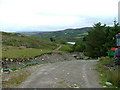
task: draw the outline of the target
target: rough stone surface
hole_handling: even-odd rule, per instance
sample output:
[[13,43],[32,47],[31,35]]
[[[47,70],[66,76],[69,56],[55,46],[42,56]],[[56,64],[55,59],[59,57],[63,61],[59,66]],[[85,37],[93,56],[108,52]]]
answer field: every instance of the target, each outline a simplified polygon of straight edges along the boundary
[[27,80],[20,85],[19,88],[70,88],[75,85],[78,89],[78,87],[81,88],[103,88],[101,87],[103,86],[99,85],[99,81],[98,74],[95,69],[96,68],[95,66],[97,63],[97,61],[93,60],[75,60],[71,61],[68,61],[53,63],[44,64],[35,66],[35,70],[31,76],[27,78]]

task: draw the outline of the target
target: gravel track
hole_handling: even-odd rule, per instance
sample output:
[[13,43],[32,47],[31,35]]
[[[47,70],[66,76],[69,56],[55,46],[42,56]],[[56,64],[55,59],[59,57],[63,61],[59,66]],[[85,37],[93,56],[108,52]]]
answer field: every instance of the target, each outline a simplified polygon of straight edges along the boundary
[[103,87],[99,84],[99,80],[97,71],[95,70],[97,62],[96,60],[75,60],[71,61],[68,61],[52,63],[49,63],[41,65],[33,66],[35,71],[27,78],[27,80],[20,85],[19,88],[76,88],[74,87],[81,88],[99,88]]

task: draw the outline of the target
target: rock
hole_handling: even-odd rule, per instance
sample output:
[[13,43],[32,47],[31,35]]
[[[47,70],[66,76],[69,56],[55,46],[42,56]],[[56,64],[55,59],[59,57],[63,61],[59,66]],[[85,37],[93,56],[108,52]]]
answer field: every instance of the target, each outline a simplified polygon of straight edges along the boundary
[[79,55],[78,57],[77,55],[76,59],[80,59]]
[[2,74],[3,70],[3,67],[0,71]]
[[20,70],[18,70],[13,71],[16,72]]
[[58,78],[55,78],[55,80],[58,80]]
[[71,73],[66,73],[69,75]]
[[105,84],[109,86],[113,84],[109,82],[105,82]]
[[14,72],[11,70],[9,70],[9,72]]
[[7,79],[2,80],[2,82],[6,82],[10,80],[10,78],[5,78]]
[[76,84],[75,83],[74,85],[70,87],[74,88],[80,88],[80,86]]
[[7,74],[10,72],[7,71],[3,73]]
[[21,64],[19,61],[18,64]]
[[6,58],[6,61],[8,61],[8,58]]
[[108,86],[104,86],[102,87],[106,87]]
[[10,59],[11,63],[13,60],[14,59]]

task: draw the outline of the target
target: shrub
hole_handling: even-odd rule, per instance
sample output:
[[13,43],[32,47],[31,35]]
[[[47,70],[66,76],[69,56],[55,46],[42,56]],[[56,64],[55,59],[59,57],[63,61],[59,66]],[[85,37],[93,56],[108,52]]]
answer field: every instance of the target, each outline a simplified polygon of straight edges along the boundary
[[106,79],[107,77],[107,81],[112,82],[113,85],[120,87],[120,78],[119,74],[120,76],[120,71],[108,71],[110,72],[106,73],[107,75]]
[[114,66],[114,62],[112,58],[108,57],[104,57],[100,58],[98,65],[98,70],[101,74],[102,84],[105,85],[105,82],[110,82],[114,85],[112,86],[108,86],[111,87],[120,87],[120,76],[119,78],[120,73],[119,68],[120,70],[120,66]]

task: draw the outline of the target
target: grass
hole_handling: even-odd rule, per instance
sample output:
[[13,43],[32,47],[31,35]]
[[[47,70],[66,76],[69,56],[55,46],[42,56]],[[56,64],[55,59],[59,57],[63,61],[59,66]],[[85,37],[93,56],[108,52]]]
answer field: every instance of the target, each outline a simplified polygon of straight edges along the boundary
[[42,38],[38,37],[30,36],[26,36],[16,33],[8,33],[2,32],[2,43],[3,45],[14,46],[18,47],[23,46],[29,48],[34,48],[49,49],[53,49],[57,47],[56,43],[51,42],[49,39]]
[[58,50],[65,52],[71,52],[72,50],[72,45],[62,45],[62,47]]
[[[7,74],[3,77],[7,76],[7,77],[11,78],[7,81],[2,82],[3,89],[4,88],[14,88],[20,85],[22,82],[26,80],[26,79],[31,73],[26,70],[20,70],[22,71],[14,72],[13,72],[8,75]],[[9,77],[9,76],[10,76],[11,77]]]
[[[116,88],[116,87],[120,88],[120,79],[119,74],[120,76],[120,72],[119,69],[120,71],[120,66],[116,66],[112,67],[114,63],[112,59],[108,57],[102,57],[99,61],[98,67],[98,71],[102,74],[100,74],[101,79],[101,83],[100,84],[104,85],[102,86],[107,86],[109,88]],[[109,86],[105,84],[105,82],[109,82],[113,84]],[[115,70],[113,69],[116,68]]]
[[28,48],[22,48],[9,46],[5,48],[2,50],[2,58],[22,58],[20,57],[25,58],[32,57],[40,55],[44,53],[53,52],[60,52],[58,51],[46,49],[42,49]]

